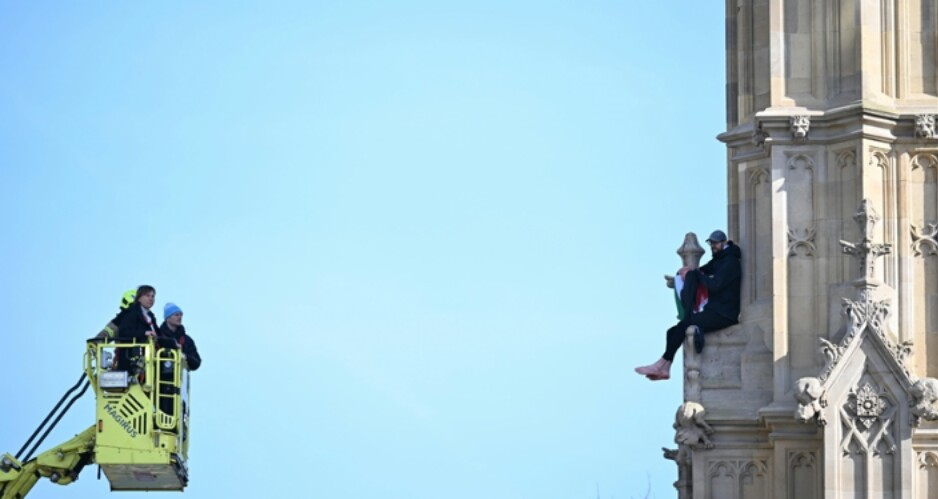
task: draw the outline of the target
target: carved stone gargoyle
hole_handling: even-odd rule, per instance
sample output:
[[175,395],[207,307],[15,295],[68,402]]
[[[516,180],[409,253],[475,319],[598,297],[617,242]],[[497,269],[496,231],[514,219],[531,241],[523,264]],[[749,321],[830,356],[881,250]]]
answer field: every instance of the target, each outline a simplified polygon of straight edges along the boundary
[[917,425],[921,418],[930,421],[938,420],[938,408],[936,408],[936,402],[938,402],[938,379],[932,378],[923,378],[916,381],[912,386],[909,391],[913,398],[910,403],[913,423]]
[[692,497],[692,457],[694,450],[701,446],[709,450],[715,446],[708,436],[715,431],[705,420],[705,408],[698,402],[687,401],[678,408],[673,426],[676,431],[674,440],[678,445],[677,449],[662,448],[665,458],[675,461],[678,466],[679,478],[675,485],[678,491],[678,499],[688,499]]
[[713,444],[709,437],[714,431],[712,427],[705,421],[705,409],[700,403],[689,401],[679,406],[675,418],[675,422],[673,426],[676,431],[675,436],[675,442],[681,445],[686,445],[692,449],[696,448],[702,444],[704,448],[708,449],[713,448]]
[[935,125],[938,121],[935,114],[920,114],[915,116],[915,135],[920,138],[927,139],[933,139],[938,138],[938,126]]
[[810,127],[810,116],[799,115],[790,117],[790,130],[794,139],[805,139],[809,133]]
[[812,377],[805,377],[797,380],[793,395],[799,405],[795,412],[795,419],[803,423],[815,419],[817,424],[821,426],[826,424],[826,420],[823,415],[822,408],[826,405],[822,383],[818,378]]

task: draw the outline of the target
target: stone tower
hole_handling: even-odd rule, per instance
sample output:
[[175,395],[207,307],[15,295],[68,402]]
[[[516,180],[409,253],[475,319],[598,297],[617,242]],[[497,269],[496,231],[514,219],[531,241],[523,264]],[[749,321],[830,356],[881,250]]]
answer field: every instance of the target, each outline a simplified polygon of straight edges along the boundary
[[727,0],[727,131],[718,137],[727,145],[728,233],[744,251],[741,324],[710,336],[701,356],[685,347],[685,399],[676,421],[678,448],[665,454],[679,463],[679,497],[699,499],[938,498],[938,368],[938,0]]

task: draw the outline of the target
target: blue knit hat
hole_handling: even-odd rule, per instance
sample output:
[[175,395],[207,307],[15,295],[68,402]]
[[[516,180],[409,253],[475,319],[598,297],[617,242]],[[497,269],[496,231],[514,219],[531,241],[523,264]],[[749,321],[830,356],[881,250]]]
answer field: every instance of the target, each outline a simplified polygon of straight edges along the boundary
[[182,311],[178,306],[173,303],[169,302],[164,306],[164,320],[173,315],[177,313],[181,313]]

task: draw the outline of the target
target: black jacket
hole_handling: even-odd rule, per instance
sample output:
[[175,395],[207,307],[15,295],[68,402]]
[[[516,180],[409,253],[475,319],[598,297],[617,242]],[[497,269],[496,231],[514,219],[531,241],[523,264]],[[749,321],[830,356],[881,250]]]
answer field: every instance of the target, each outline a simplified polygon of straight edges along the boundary
[[147,338],[145,333],[152,328],[156,332],[158,323],[154,314],[150,311],[145,312],[152,322],[149,325],[144,315],[144,308],[136,301],[125,311],[117,315],[119,319],[118,330],[118,338],[122,340],[136,339],[139,342],[145,342]]
[[705,308],[713,311],[726,318],[737,321],[740,311],[741,289],[741,252],[738,246],[730,240],[724,249],[715,254],[712,260],[698,269],[697,276],[701,284],[706,286],[708,290],[708,301]]
[[186,357],[186,363],[190,371],[194,371],[198,369],[201,364],[201,358],[199,354],[195,343],[191,336],[187,335],[184,326],[181,325],[173,332],[164,321],[159,330],[160,336],[171,338],[175,340],[182,348],[182,350]]

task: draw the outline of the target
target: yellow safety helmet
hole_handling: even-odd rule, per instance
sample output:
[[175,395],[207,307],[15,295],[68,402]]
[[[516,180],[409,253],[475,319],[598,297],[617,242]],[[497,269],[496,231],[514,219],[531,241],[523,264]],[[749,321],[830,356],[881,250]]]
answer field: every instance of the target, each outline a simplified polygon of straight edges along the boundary
[[120,305],[120,309],[127,309],[130,305],[134,303],[136,295],[136,289],[132,289],[125,292],[122,297]]

